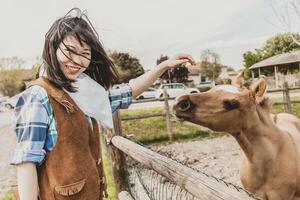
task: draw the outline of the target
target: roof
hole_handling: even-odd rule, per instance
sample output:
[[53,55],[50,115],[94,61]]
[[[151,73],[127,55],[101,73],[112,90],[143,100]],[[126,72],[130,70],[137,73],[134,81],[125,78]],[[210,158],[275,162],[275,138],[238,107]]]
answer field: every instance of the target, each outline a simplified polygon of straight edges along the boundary
[[254,69],[263,67],[279,65],[292,63],[299,62],[300,62],[300,50],[298,50],[296,51],[290,52],[273,56],[257,63],[251,66],[249,69]]

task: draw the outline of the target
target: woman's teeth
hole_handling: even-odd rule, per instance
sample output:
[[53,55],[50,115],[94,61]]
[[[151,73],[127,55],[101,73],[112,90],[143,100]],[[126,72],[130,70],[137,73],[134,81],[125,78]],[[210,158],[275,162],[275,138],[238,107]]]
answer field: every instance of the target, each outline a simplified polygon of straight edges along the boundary
[[66,65],[67,68],[72,71],[75,72],[79,71],[81,69],[78,67]]

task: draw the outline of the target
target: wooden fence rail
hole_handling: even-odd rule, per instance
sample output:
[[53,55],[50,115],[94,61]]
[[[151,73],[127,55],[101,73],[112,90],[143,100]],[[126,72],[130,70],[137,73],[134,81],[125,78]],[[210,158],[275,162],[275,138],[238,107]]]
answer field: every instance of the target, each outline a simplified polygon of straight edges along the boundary
[[196,197],[202,200],[251,200],[256,199],[251,197],[245,192],[240,192],[234,188],[226,186],[224,183],[218,181],[212,177],[209,177],[190,168],[175,161],[150,150],[135,143],[127,139],[120,136],[114,136],[112,139],[112,143],[114,146],[140,163],[144,166],[155,171],[159,174],[168,178],[172,182],[189,192]]
[[[273,89],[267,90],[267,93],[282,92],[285,90],[283,88],[281,89]],[[290,90],[296,90],[300,89],[300,87],[295,87],[291,88],[287,88]]]

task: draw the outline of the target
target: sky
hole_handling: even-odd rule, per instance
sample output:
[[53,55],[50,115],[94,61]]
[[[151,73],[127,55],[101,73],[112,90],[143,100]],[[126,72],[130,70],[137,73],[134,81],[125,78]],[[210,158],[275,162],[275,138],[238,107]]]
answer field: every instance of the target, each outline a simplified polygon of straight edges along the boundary
[[1,9],[0,16],[0,57],[18,56],[26,61],[26,66],[31,67],[37,56],[41,56],[43,48],[45,34],[56,19],[63,16],[74,6],[86,11],[89,18],[96,29],[105,48],[112,51],[127,52],[138,58],[146,70],[155,66],[157,58],[162,54],[170,56],[180,53],[187,53],[192,55],[196,61],[200,61],[201,51],[209,49],[219,54],[222,64],[238,69],[243,67],[243,52],[252,51],[256,48],[261,48],[266,40],[287,30],[282,25],[278,17],[282,4],[289,0],[168,0],[47,0],[0,0]]

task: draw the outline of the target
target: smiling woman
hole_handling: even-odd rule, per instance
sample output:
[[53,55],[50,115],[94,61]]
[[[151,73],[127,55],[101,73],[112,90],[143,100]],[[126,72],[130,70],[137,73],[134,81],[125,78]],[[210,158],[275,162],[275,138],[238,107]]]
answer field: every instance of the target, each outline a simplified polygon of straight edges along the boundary
[[[145,90],[168,69],[179,66],[186,62],[195,63],[190,55],[180,54],[159,64],[158,66],[127,84],[114,85],[119,79],[113,63],[109,58],[100,42],[97,34],[86,15],[75,7],[65,16],[55,21],[46,35],[43,54],[43,62],[39,78],[31,83],[31,87],[24,91],[18,100],[15,110],[14,129],[17,136],[17,143],[11,163],[18,166],[18,175],[19,193],[22,199],[36,200],[38,195],[41,200],[68,199],[80,199],[99,200],[106,196],[106,181],[103,168],[99,138],[98,121],[109,133],[113,130],[112,113],[121,108],[128,108],[134,98]],[[109,144],[111,138],[106,137]]]

